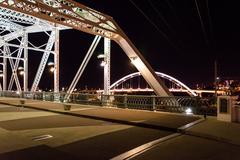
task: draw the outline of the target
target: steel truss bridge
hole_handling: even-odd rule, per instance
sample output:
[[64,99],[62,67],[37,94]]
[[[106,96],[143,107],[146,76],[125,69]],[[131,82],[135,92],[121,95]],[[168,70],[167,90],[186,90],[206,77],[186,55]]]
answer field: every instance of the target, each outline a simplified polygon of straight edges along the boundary
[[[104,37],[104,54],[102,58],[104,58],[104,94],[109,96],[111,87],[118,84],[117,82],[110,86],[110,62],[111,40],[115,41],[123,50],[132,62],[139,72],[135,75],[142,75],[145,80],[158,96],[173,96],[169,90],[158,76],[159,74],[175,82],[193,95],[196,95],[187,86],[173,78],[161,73],[155,73],[149,64],[123,31],[111,17],[71,0],[0,0],[0,67],[2,67],[2,81],[0,84],[0,90],[7,91],[12,90],[14,85],[15,85],[18,91],[27,91],[36,92],[48,60],[50,55],[54,55],[54,92],[59,94],[59,53],[59,33],[61,30],[74,29],[94,35],[95,37],[70,86],[65,98],[67,100],[70,94],[72,93],[101,38]],[[29,54],[33,51],[42,54],[40,62],[32,84],[28,84],[28,67],[31,63],[29,60]],[[29,37],[37,33],[48,37],[45,43],[41,44],[34,44]],[[23,80],[23,84],[20,83],[17,72],[19,68],[22,70]],[[8,78],[9,74],[11,75],[9,81]],[[23,67],[19,67],[22,63]]]

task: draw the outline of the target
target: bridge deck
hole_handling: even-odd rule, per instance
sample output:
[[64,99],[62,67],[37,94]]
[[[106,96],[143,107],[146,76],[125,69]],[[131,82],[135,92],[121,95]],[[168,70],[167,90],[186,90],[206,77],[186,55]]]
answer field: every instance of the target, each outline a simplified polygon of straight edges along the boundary
[[[65,159],[109,159],[113,157],[118,157],[135,149],[139,149],[140,146],[147,146],[151,143],[169,136],[174,135],[173,132],[165,131],[163,127],[169,125],[168,129],[172,127],[177,127],[197,118],[174,114],[170,114],[144,111],[136,111],[125,109],[104,108],[82,105],[74,105],[70,112],[63,111],[62,104],[29,100],[25,104],[28,108],[24,108],[16,107],[2,104],[6,103],[18,106],[20,101],[19,99],[9,98],[0,98],[0,159],[16,159],[20,160],[33,159]],[[218,122],[215,117],[208,117],[206,120],[184,131],[185,134],[179,134],[173,138],[159,142],[157,144],[132,158],[139,159],[203,159],[207,157],[211,159],[226,159],[230,157],[233,159],[239,159],[239,153],[240,139],[239,137],[240,125],[236,123]],[[104,121],[100,119],[106,119],[106,118],[121,122],[120,120],[128,121],[135,125],[130,125],[115,123],[111,123],[111,121]],[[44,140],[36,141],[37,137],[49,135],[53,137]],[[59,114],[58,112],[72,114],[75,116]],[[155,124],[156,129],[146,128]],[[145,124],[145,128],[137,126],[139,124]],[[40,111],[42,110],[50,110],[51,112]],[[29,108],[37,108],[37,109],[30,109]],[[127,155],[132,157],[132,154]]]
[[[199,117],[179,114],[165,113],[161,112],[143,111],[127,109],[122,109],[102,107],[98,107],[85,105],[73,104],[72,105],[71,111],[64,111],[63,104],[59,103],[46,102],[34,100],[26,100],[25,106],[33,108],[55,112],[61,112],[72,115],[102,120],[105,120],[120,123],[141,126],[151,128],[155,128],[164,129],[172,131],[176,131],[180,127],[187,124],[199,119]],[[15,105],[19,105],[21,100],[13,98],[0,98],[0,103]]]

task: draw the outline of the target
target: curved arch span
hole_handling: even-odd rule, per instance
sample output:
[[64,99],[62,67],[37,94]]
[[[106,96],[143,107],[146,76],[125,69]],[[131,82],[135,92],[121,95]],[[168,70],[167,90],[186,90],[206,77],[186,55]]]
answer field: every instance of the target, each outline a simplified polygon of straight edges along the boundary
[[[187,90],[188,94],[192,95],[193,96],[197,96],[197,94],[193,91],[186,85],[180,81],[173,77],[169,75],[159,72],[154,72],[160,77],[166,79],[178,85]],[[110,89],[114,89],[116,87],[120,84],[132,78],[139,76],[141,76],[141,73],[140,72],[137,72],[127,75],[113,83],[110,87]]]

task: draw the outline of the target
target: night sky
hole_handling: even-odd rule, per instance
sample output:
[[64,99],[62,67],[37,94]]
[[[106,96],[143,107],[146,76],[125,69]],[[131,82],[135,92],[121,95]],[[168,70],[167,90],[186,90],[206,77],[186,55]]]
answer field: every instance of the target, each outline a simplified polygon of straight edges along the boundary
[[[240,78],[239,61],[240,46],[239,42],[240,36],[240,25],[239,27],[240,16],[237,1],[221,0],[130,0],[77,0],[77,1],[94,9],[112,16],[119,25],[151,65],[154,70],[168,74],[193,87],[197,84],[213,82],[214,78],[214,60],[217,59],[218,63],[218,76],[225,78],[227,77]],[[60,59],[61,67],[60,71],[61,86],[69,86],[74,76],[94,37],[95,36],[72,30],[61,31],[60,47],[61,53]],[[93,56],[77,87],[83,88],[87,85],[90,88],[103,88],[103,69],[99,65],[101,61],[97,59],[97,55],[103,52],[103,43],[100,43]],[[112,42],[111,59],[111,83],[128,74],[136,71],[123,51],[115,42]],[[202,21],[201,23],[195,1],[197,3]]]

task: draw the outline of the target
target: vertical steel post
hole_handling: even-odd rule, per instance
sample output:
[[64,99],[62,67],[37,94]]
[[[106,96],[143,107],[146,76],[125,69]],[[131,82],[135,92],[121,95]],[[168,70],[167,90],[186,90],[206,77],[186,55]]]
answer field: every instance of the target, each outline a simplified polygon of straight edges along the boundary
[[24,35],[23,39],[24,38],[23,44],[24,42],[23,46],[24,44],[24,92],[27,92],[28,90],[28,51],[27,46],[28,48],[28,33],[25,32]]
[[[6,91],[7,87],[7,60],[4,56],[3,60],[3,91]],[[7,50],[6,52],[7,47],[6,49],[7,46],[5,45],[2,47],[4,48],[4,52],[3,53],[5,57],[7,54],[6,55]]]
[[55,93],[59,93],[59,30],[56,26],[55,28],[55,36],[54,51],[54,91]]
[[105,61],[104,70],[104,95],[110,95],[110,54],[111,44],[111,40],[107,38],[104,38],[104,63]]

